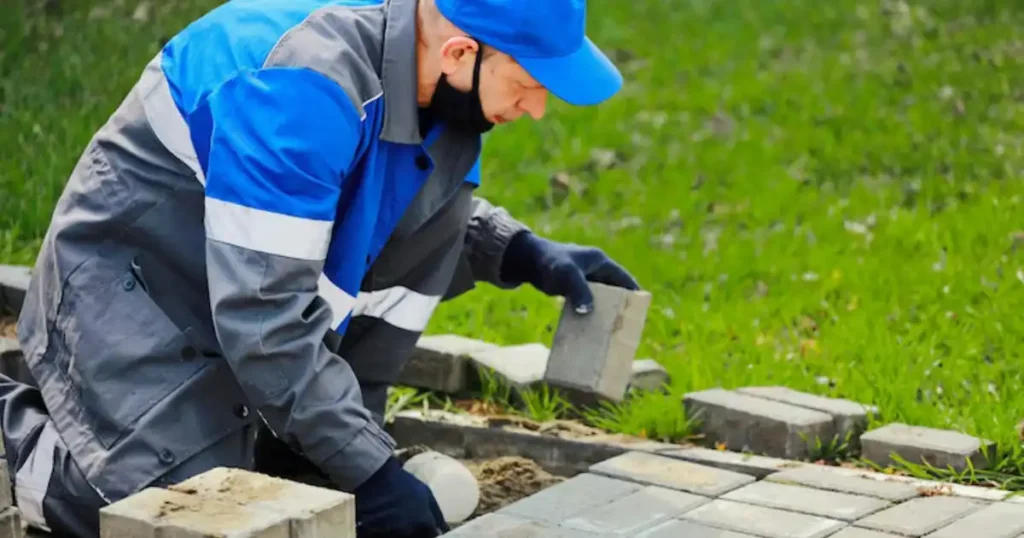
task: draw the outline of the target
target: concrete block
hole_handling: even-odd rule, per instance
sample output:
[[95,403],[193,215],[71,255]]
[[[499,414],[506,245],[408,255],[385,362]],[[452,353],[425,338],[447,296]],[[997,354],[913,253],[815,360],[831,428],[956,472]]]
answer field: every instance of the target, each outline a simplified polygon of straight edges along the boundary
[[823,466],[813,465],[783,471],[767,476],[764,480],[776,483],[799,485],[824,490],[873,497],[894,502],[899,502],[919,496],[918,488],[911,484],[896,482],[890,482],[874,480],[860,476],[843,473],[841,469]]
[[531,388],[535,384],[542,380],[547,366],[550,350],[542,344],[538,343],[526,344],[475,351],[469,354],[475,373],[482,370],[496,374],[498,378],[514,387],[521,389]]
[[750,534],[767,538],[822,538],[830,535],[847,525],[838,520],[790,512],[719,499],[717,499],[682,515],[682,519],[726,530]]
[[30,280],[30,272],[31,268],[24,266],[0,265],[0,314],[9,313],[16,313],[20,312],[22,307]]
[[588,473],[584,473],[542,490],[537,493],[508,505],[495,512],[530,520],[555,525],[595,507],[606,504],[640,490],[643,485]]
[[830,537],[831,538],[901,538],[900,536],[888,533],[853,527],[846,527]]
[[[12,485],[8,465],[6,459],[0,459],[0,510],[7,508],[13,505],[12,492]],[[2,436],[0,436],[0,442],[2,442]]]
[[635,538],[758,538],[752,535],[735,532],[707,526],[688,521],[676,520],[671,520],[635,535]]
[[490,513],[462,525],[443,535],[446,538],[479,538],[486,537],[509,538],[591,538],[589,534],[573,529],[532,521],[514,516],[498,513]]
[[654,454],[631,451],[594,465],[590,468],[590,472],[629,481],[668,488],[706,496],[717,496],[745,485],[754,482],[754,478],[748,475],[702,465]]
[[990,487],[972,486],[892,474],[892,475],[865,469],[831,467],[830,469],[834,472],[865,479],[886,482],[895,482],[907,484],[915,487],[921,496],[941,494],[987,501],[998,501],[1006,499],[1011,492]]
[[872,497],[820,490],[807,487],[761,481],[743,487],[723,495],[722,499],[819,516],[849,522],[891,506],[890,502]]
[[495,344],[451,334],[421,336],[416,347],[400,374],[396,384],[453,394],[466,390],[469,385],[467,358],[474,352],[498,348]]
[[753,476],[757,479],[761,479],[773,473],[806,465],[812,465],[808,463],[730,451],[724,450],[717,450],[701,447],[676,449],[659,452],[664,456],[676,458],[700,464],[728,470]]
[[0,538],[23,538],[24,534],[24,529],[21,517],[20,512],[17,508],[9,506],[0,511]]
[[0,373],[16,381],[35,387],[38,386],[30,371],[25,360],[18,341],[12,338],[7,338],[0,336]]
[[404,465],[405,470],[415,476],[430,488],[446,520],[450,524],[462,522],[469,518],[476,509],[480,498],[480,490],[478,482],[472,473],[462,462],[438,452],[428,451],[411,457]]
[[1004,503],[994,503],[964,517],[933,533],[927,535],[927,538],[960,538],[972,536],[990,538],[1016,538],[1024,535],[1024,504]]
[[639,532],[661,523],[709,501],[707,498],[679,491],[653,486],[649,486],[607,504],[593,508],[563,522],[562,526],[588,532],[592,535],[635,536]]
[[957,471],[967,468],[967,460],[970,460],[976,469],[987,469],[994,454],[996,446],[994,442],[953,431],[897,423],[893,423],[864,433],[861,437],[862,457],[883,466],[896,463],[891,457],[892,452],[911,463],[926,463],[939,468],[946,468],[950,466]]
[[835,432],[832,417],[826,413],[717,388],[685,394],[683,402],[688,417],[698,417],[701,431],[712,441],[724,442],[728,449],[736,451],[748,451],[763,455],[791,459],[807,458],[817,439],[828,442],[833,438]]
[[926,535],[983,508],[986,503],[963,498],[942,496],[931,496],[912,499],[866,517],[854,523],[855,526],[916,538]]
[[241,504],[246,508],[280,516],[290,525],[290,538],[316,538],[326,536],[341,538],[355,538],[355,498],[351,494],[272,477],[239,469],[219,467],[167,488],[172,491],[199,497],[215,498]]
[[225,498],[203,496],[156,488],[148,488],[136,494],[100,509],[101,538],[203,538],[214,536],[237,538],[291,538],[289,521],[278,513],[247,506]]
[[835,432],[841,442],[845,442],[848,438],[852,446],[857,447],[859,437],[867,428],[867,418],[869,413],[874,414],[878,412],[877,407],[845,399],[832,398],[801,392],[782,386],[741,387],[738,392],[766,399],[806,408],[826,413],[833,417]]
[[651,297],[650,292],[634,291],[592,282],[590,286],[594,296],[594,310],[584,317],[576,313],[567,300],[553,340],[550,359],[543,377],[545,382],[551,386],[589,393],[614,401],[620,401],[624,398],[631,379],[633,361],[640,342]]
[[642,359],[633,361],[631,378],[629,384],[629,389],[635,389],[648,392],[655,392],[664,390],[670,382],[670,376],[664,366],[652,359]]

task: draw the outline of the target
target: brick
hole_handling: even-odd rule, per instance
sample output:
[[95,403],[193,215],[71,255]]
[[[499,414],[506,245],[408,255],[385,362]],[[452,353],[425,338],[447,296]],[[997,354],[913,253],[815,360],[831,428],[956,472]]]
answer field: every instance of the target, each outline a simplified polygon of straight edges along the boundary
[[955,497],[933,496],[912,499],[871,515],[856,522],[854,526],[887,532],[915,538],[924,536],[965,516],[982,508],[986,504],[979,501]]
[[30,268],[23,266],[0,265],[0,314],[7,312],[20,312],[30,280]]
[[629,384],[629,389],[635,389],[640,391],[653,392],[664,390],[670,382],[670,376],[664,366],[652,359],[642,359],[633,361],[631,378]]
[[624,497],[586,511],[564,521],[562,526],[588,532],[592,534],[605,534],[617,536],[635,536],[637,532],[652,527],[709,501],[707,498],[674,490],[653,486],[648,486]]
[[477,371],[482,370],[495,374],[498,378],[515,387],[521,389],[529,388],[542,380],[551,350],[539,343],[532,343],[505,347],[499,347],[470,353],[471,363]]
[[919,496],[919,491],[914,485],[898,482],[887,482],[874,480],[860,476],[846,474],[835,468],[815,465],[786,470],[768,476],[764,479],[771,482],[805,486],[830,491],[868,496],[895,502],[907,500]]
[[681,459],[704,465],[720,468],[753,476],[759,480],[773,473],[810,464],[801,462],[724,450],[717,450],[701,447],[668,450],[659,452],[665,456]]
[[14,507],[7,507],[0,511],[0,538],[22,538],[24,535],[24,529],[19,510]]
[[844,521],[853,521],[867,515],[891,506],[889,502],[876,498],[814,489],[805,487],[761,481],[722,495],[722,499],[809,514]]
[[877,481],[902,483],[910,485],[916,488],[920,495],[939,494],[956,496],[988,501],[997,501],[1005,499],[1010,495],[1009,491],[1001,490],[990,487],[972,486],[932,480],[919,479],[914,477],[897,475],[892,475],[864,469],[832,468],[835,472]]
[[[11,494],[12,487],[7,460],[5,459],[0,459],[0,510],[5,509],[13,505],[12,492]],[[0,439],[2,439],[2,435],[0,435]]]
[[957,470],[966,469],[968,458],[976,469],[986,469],[989,465],[989,459],[994,455],[995,445],[992,441],[981,439],[954,431],[894,423],[864,433],[861,437],[862,457],[883,466],[896,463],[889,455],[894,452],[907,461],[913,463],[926,463],[939,468],[946,468],[950,466]]
[[590,472],[649,485],[653,485],[708,496],[717,496],[755,481],[754,477],[743,474],[649,453],[631,451],[591,466]]
[[205,497],[225,498],[268,513],[275,513],[290,522],[291,538],[315,538],[325,536],[343,538],[355,536],[355,499],[350,494],[272,477],[239,469],[219,467],[167,488],[173,491]]
[[710,527],[687,521],[675,520],[669,521],[636,535],[636,538],[757,538],[752,535],[746,534]]
[[828,538],[901,538],[900,536],[888,533],[853,527],[847,527]]
[[475,519],[443,535],[447,538],[478,538],[483,537],[516,538],[590,538],[588,534],[574,529],[562,528],[553,525],[541,523],[501,513],[490,513]]
[[789,404],[826,413],[832,416],[836,435],[841,442],[850,441],[853,446],[857,446],[858,437],[867,429],[867,417],[869,413],[877,413],[876,407],[845,399],[832,398],[801,392],[782,386],[741,387],[738,392],[770,400]]
[[651,302],[651,294],[592,282],[590,286],[594,297],[594,310],[583,317],[574,311],[570,302],[566,301],[552,344],[551,354],[543,380],[551,386],[589,393],[614,401],[621,401],[625,395],[632,375],[632,365],[646,321],[647,310]]
[[416,346],[401,372],[396,384],[453,394],[461,392],[468,388],[468,358],[471,353],[498,348],[493,344],[452,334],[422,336],[418,341]]
[[985,507],[931,534],[927,534],[927,538],[961,538],[971,536],[990,538],[1016,538],[1024,534],[1024,505],[1008,503],[996,503]]
[[722,529],[762,536],[766,538],[821,538],[830,535],[847,524],[837,520],[757,506],[725,500],[717,499],[682,515],[682,519]]
[[109,505],[100,510],[101,538],[205,538],[211,536],[230,536],[234,538],[290,538],[289,520],[276,513],[243,505],[228,500],[189,494],[158,488],[147,488],[136,494]]
[[711,440],[725,443],[726,447],[735,451],[748,451],[763,455],[791,459],[807,458],[816,439],[830,441],[834,435],[833,417],[825,413],[717,388],[684,395],[684,406],[688,417],[696,417],[700,422],[700,430]]
[[605,504],[638,491],[644,486],[634,483],[588,473],[583,473],[539,492],[510,504],[495,512],[544,523],[557,524],[597,506]]

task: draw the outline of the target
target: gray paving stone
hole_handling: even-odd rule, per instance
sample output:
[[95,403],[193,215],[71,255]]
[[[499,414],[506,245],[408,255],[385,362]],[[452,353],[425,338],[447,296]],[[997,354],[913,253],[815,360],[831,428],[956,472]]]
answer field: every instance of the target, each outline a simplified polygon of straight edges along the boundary
[[588,473],[584,473],[503,507],[498,513],[555,525],[597,506],[603,505],[636,492],[644,486],[639,484]]
[[828,466],[830,472],[836,473],[858,478],[876,481],[902,483],[913,486],[921,496],[938,494],[969,498],[988,501],[999,501],[1008,497],[1010,492],[989,487],[964,485],[934,480],[928,480],[907,476],[883,473],[867,469],[863,469]]
[[15,312],[20,312],[30,280],[30,274],[31,268],[24,266],[0,265],[0,314]]
[[889,455],[894,452],[907,461],[914,463],[926,462],[936,467],[943,468],[950,466],[958,470],[966,469],[968,458],[976,469],[988,468],[995,446],[994,442],[953,431],[897,423],[893,423],[864,433],[861,437],[861,448],[863,457],[880,465],[896,463]]
[[884,482],[858,476],[848,475],[825,466],[813,465],[783,471],[767,476],[764,480],[777,483],[800,485],[824,490],[868,496],[896,502],[913,498],[919,496],[918,488],[911,484],[896,482]]
[[547,347],[539,343],[526,344],[475,351],[470,353],[471,364],[478,370],[482,369],[495,374],[500,378],[520,389],[529,388],[543,379],[550,352]]
[[743,474],[649,453],[631,451],[591,466],[590,472],[631,481],[713,497],[753,482],[755,478]]
[[687,448],[661,451],[660,454],[701,464],[750,475],[760,479],[771,474],[785,470],[813,464],[801,462],[724,450],[717,450],[701,447]]
[[203,538],[211,536],[228,536],[240,538],[290,538],[290,523],[286,517],[274,512],[255,508],[222,499],[205,497],[157,488],[147,488],[131,496],[109,505],[100,510],[100,538]]
[[740,388],[738,392],[819,411],[826,413],[833,417],[835,432],[841,441],[845,441],[848,435],[852,445],[856,446],[856,442],[859,437],[867,428],[867,417],[869,413],[877,413],[876,407],[845,399],[833,398],[797,391],[783,386],[760,386]]
[[649,392],[655,392],[663,390],[670,382],[671,378],[664,366],[652,359],[642,359],[633,361],[631,379],[629,384],[629,388]]
[[6,459],[0,459],[0,510],[7,508],[13,505],[13,500],[11,491],[12,487],[9,473],[8,464]]
[[799,459],[807,456],[816,439],[831,441],[835,432],[832,417],[825,413],[717,388],[686,394],[683,399],[687,417],[699,417],[700,429],[710,440],[724,443],[732,451],[748,451],[762,455],[791,459]]
[[966,537],[1003,538],[1016,538],[1024,534],[1024,505],[1011,503],[995,503],[974,512],[927,536],[927,538],[962,538]]
[[872,530],[853,527],[848,527],[841,530],[837,533],[828,538],[903,538],[897,535]]
[[573,529],[559,527],[501,513],[491,513],[475,519],[443,535],[449,538],[479,538],[483,537],[506,538],[588,538],[592,535]]
[[23,524],[20,512],[16,507],[7,507],[0,511],[0,538],[22,538],[24,534]]
[[821,538],[831,535],[847,524],[837,520],[718,499],[683,514],[682,519],[718,528],[751,534],[768,538]]
[[809,514],[844,521],[852,521],[891,506],[890,502],[876,498],[822,490],[799,486],[761,481],[751,484],[723,495],[722,499]]
[[458,393],[468,388],[468,358],[471,353],[498,348],[495,344],[451,334],[421,336],[418,341],[414,350],[399,376],[396,384],[449,393]]
[[562,526],[596,534],[605,534],[617,536],[635,536],[638,532],[652,527],[709,501],[708,498],[679,491],[653,486],[649,486],[604,505],[597,506],[563,522]]
[[651,529],[636,535],[636,538],[757,538],[755,536],[707,526],[688,521],[676,520],[672,520],[659,525]]
[[882,531],[916,538],[924,536],[984,507],[986,503],[965,498],[941,496],[931,496],[912,499],[854,522],[854,526]]
[[551,355],[543,379],[551,386],[589,393],[614,401],[622,401],[630,382],[635,354],[640,342],[652,296],[648,291],[634,291],[598,283],[589,283],[594,299],[594,310],[584,317],[574,311],[570,302],[565,302],[560,320],[552,342]]
[[33,377],[26,363],[18,341],[12,338],[0,337],[0,373],[16,381],[35,387],[37,387],[37,383]]

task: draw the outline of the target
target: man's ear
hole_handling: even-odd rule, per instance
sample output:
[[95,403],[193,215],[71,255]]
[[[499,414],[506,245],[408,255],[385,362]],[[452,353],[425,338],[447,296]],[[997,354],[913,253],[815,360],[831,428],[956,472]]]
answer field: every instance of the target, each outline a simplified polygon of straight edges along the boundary
[[449,76],[455,72],[462,63],[467,62],[472,62],[474,58],[474,54],[479,52],[479,47],[476,41],[468,37],[461,36],[457,36],[449,39],[443,44],[440,50],[441,56],[441,72]]

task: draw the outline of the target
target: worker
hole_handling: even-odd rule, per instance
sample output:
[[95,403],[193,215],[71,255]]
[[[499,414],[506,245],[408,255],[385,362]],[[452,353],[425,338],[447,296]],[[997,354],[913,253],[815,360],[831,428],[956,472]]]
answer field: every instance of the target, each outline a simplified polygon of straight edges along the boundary
[[58,201],[38,256],[16,330],[33,383],[0,377],[0,415],[16,502],[28,524],[64,536],[98,536],[99,509],[148,487],[165,487],[221,465],[264,472],[268,467],[316,468],[335,488],[355,495],[358,536],[432,537],[449,529],[430,490],[403,469],[382,423],[387,393],[439,302],[456,298],[482,282],[509,290],[528,283],[549,296],[562,296],[583,315],[594,307],[588,281],[638,290],[634,277],[597,247],[548,240],[475,192],[481,182],[482,136],[495,125],[544,117],[549,94],[573,106],[597,105],[616,94],[623,83],[619,71],[585,34],[585,0],[231,0],[213,9],[170,39],[144,69],[133,88],[85,147]]

